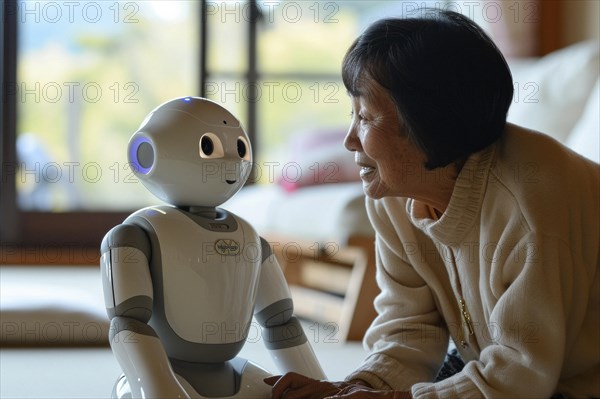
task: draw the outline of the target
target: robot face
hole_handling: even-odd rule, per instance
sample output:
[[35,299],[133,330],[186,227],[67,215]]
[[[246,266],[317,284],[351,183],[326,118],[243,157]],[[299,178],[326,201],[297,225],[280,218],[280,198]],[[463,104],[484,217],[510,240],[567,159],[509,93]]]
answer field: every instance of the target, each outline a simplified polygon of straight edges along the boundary
[[136,175],[149,191],[165,202],[180,206],[218,206],[234,195],[247,182],[252,163],[252,151],[247,135],[236,118],[228,111],[218,104],[206,99],[195,97],[186,97],[169,101],[161,105],[149,114],[130,140],[128,151],[129,161]]

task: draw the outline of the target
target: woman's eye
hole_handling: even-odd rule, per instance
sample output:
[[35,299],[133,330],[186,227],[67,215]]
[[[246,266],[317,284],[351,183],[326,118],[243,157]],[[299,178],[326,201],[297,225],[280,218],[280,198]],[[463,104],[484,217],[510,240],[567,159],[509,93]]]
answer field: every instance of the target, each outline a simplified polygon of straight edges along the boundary
[[359,121],[357,122],[362,123],[367,122],[367,121],[363,113],[359,112],[357,113],[353,111],[351,111],[350,114],[351,119],[354,120]]

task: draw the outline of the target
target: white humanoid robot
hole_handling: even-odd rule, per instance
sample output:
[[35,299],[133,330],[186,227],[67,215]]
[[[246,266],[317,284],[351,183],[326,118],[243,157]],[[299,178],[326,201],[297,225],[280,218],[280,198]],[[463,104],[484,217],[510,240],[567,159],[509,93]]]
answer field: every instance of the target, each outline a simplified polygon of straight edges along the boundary
[[124,374],[117,381],[113,390],[113,398],[269,398],[271,389],[262,379],[271,374],[250,361],[236,357],[245,342],[253,317],[261,324],[263,339],[281,373],[292,371],[323,380],[324,374],[298,321],[293,315],[293,306],[288,287],[275,257],[266,241],[243,219],[218,207],[242,188],[250,173],[252,158],[249,140],[238,120],[222,106],[203,98],[185,97],[166,102],[150,113],[130,139],[128,157],[136,175],[150,192],[170,205],[152,206],[137,211],[107,233],[101,244],[101,266],[105,303],[111,321],[110,344]]

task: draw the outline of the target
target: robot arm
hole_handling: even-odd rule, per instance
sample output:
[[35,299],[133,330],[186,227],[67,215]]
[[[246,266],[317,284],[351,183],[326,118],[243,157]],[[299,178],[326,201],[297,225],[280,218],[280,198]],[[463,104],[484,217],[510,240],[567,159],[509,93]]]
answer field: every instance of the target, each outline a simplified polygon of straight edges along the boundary
[[176,379],[165,351],[154,330],[147,323],[152,313],[153,291],[148,259],[150,258],[150,243],[144,231],[139,226],[123,224],[117,226],[107,233],[102,243],[100,263],[106,310],[111,320],[109,341],[112,349],[126,377],[134,397],[152,398],[157,397],[187,398],[188,396]]
[[282,373],[293,371],[315,379],[327,379],[299,322],[293,315],[293,304],[288,286],[275,256],[266,240],[261,237],[262,255],[262,263],[258,295],[254,315],[263,328],[263,339],[276,365]]

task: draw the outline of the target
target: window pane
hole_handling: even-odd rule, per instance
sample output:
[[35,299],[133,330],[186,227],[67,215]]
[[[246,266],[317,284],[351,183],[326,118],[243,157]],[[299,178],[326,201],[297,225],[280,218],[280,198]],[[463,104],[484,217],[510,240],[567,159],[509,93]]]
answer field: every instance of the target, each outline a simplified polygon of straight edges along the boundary
[[287,158],[287,150],[285,145],[299,135],[306,135],[323,131],[338,130],[343,131],[347,129],[350,119],[350,101],[346,94],[343,84],[338,80],[297,79],[261,81],[258,86],[262,88],[260,93],[258,123],[260,127],[257,133],[260,138],[258,152],[259,156],[257,160],[259,163],[270,162]]
[[258,2],[262,9],[261,32],[258,50],[261,71],[265,73],[273,72],[282,73],[306,72],[339,74],[341,61],[345,52],[354,39],[367,24],[382,16],[401,15],[402,1],[378,1],[364,0],[362,1],[300,1],[278,2]]
[[19,167],[16,177],[20,209],[53,211],[90,210],[126,210],[157,201],[134,178],[127,164],[126,151],[127,141],[149,111],[170,98],[197,94],[197,50],[197,2],[183,1],[103,2],[98,1],[57,2],[19,1],[18,79],[13,88],[17,94],[18,119],[17,152]]
[[278,159],[289,160],[290,142],[302,135],[312,134],[321,131],[329,133],[333,130],[344,131],[349,125],[350,102],[341,80],[341,62],[346,51],[355,39],[368,24],[382,17],[401,14],[404,3],[397,1],[343,1],[339,2],[319,1],[297,1],[293,2],[259,2],[263,14],[258,41],[258,59],[262,93],[259,103],[259,128],[257,134],[259,138],[259,162],[271,162]]
[[259,67],[263,73],[305,73],[309,72],[338,74],[341,60],[348,45],[348,41],[354,36],[358,17],[353,9],[340,7],[340,2],[323,2],[304,1],[300,2],[276,2],[277,6],[263,6],[263,17],[260,24],[261,32],[258,48]]
[[248,67],[248,22],[250,19],[250,11],[248,1],[207,1],[206,13],[208,45],[207,60],[207,68],[210,73],[234,73],[238,74],[245,73]]

